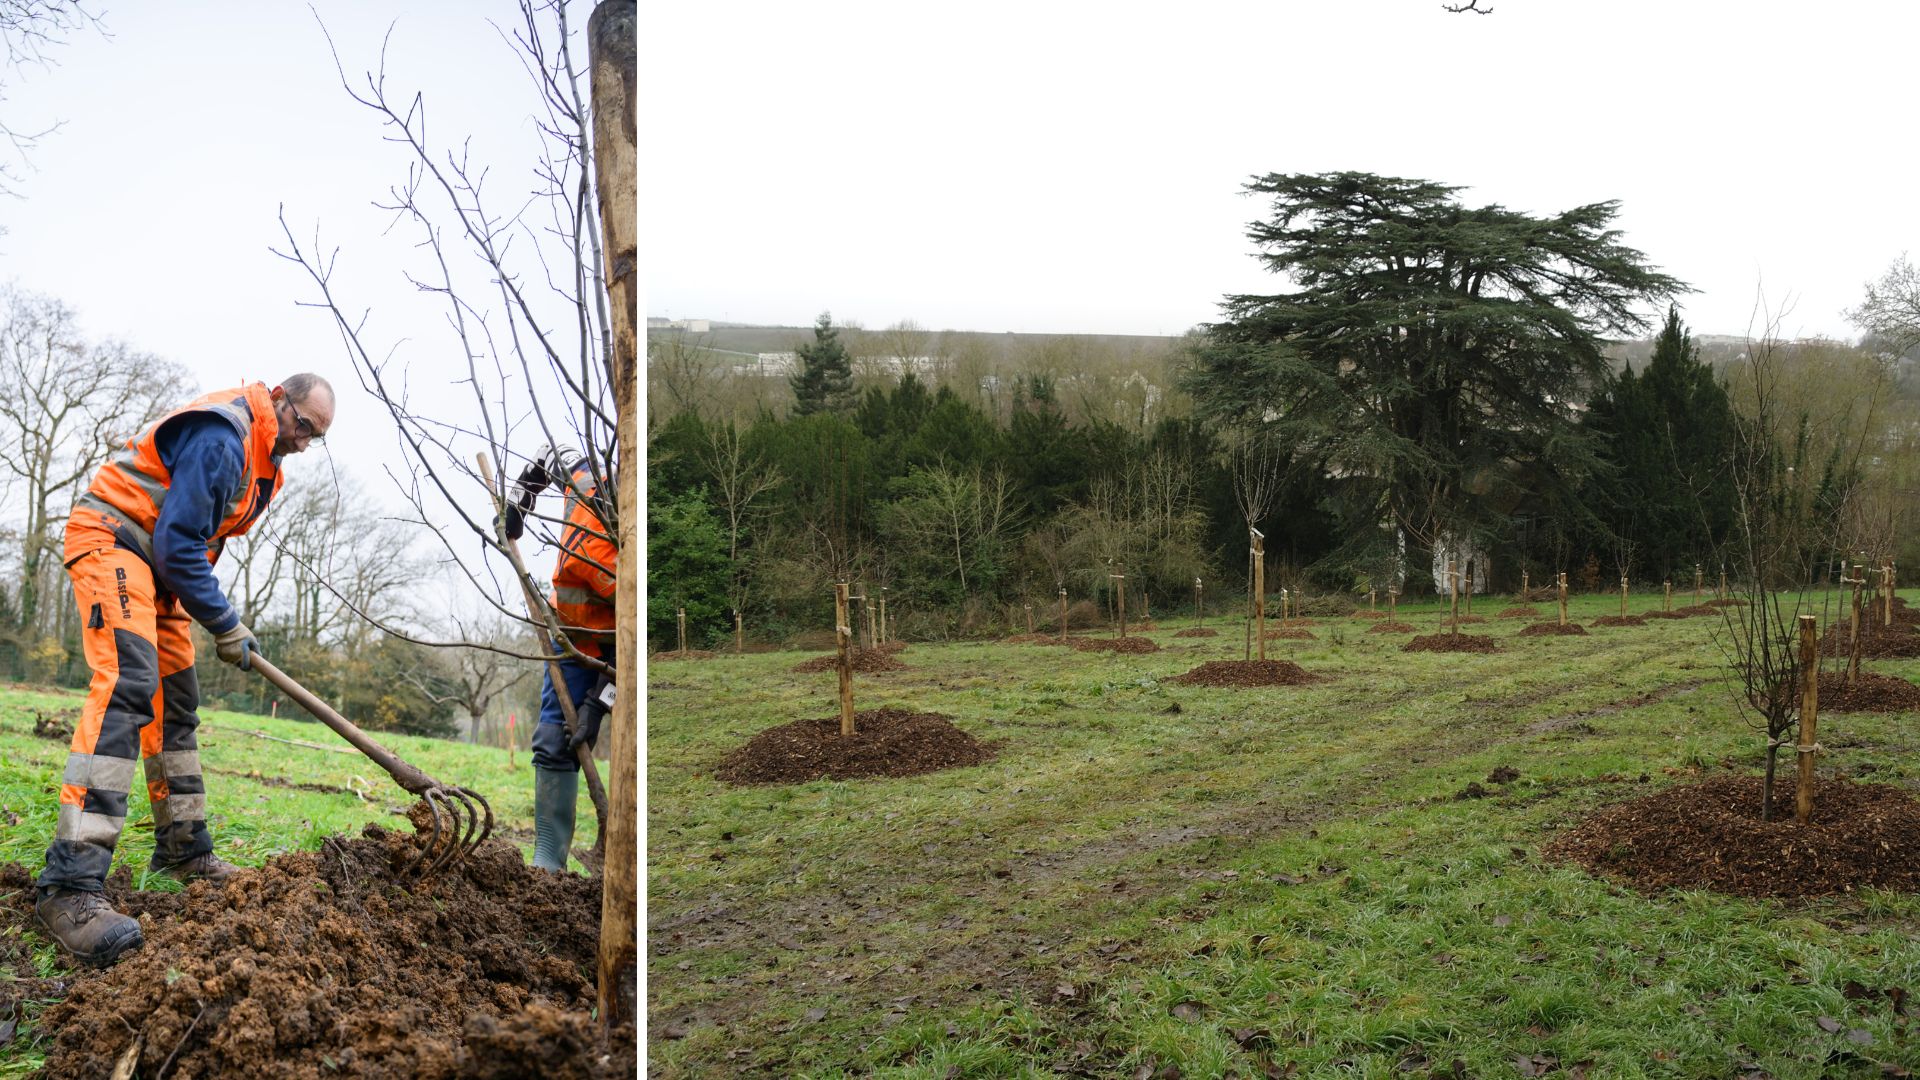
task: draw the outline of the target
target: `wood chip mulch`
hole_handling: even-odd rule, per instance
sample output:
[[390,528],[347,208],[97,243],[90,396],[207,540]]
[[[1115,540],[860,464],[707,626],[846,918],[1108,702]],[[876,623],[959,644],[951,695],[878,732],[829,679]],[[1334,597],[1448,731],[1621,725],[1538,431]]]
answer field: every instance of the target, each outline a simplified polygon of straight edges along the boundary
[[1540,616],[1540,612],[1532,606],[1523,605],[1504,609],[1497,613],[1497,618],[1504,619],[1527,618],[1536,618]]
[[1844,677],[1821,674],[1818,687],[1818,704],[1821,711],[1882,713],[1920,710],[1920,686],[1904,679],[1871,672],[1861,672],[1848,684]]
[[1417,636],[1402,645],[1402,651],[1417,652],[1493,653],[1500,651],[1499,645],[1492,636],[1446,633]]
[[1209,661],[1182,675],[1166,680],[1172,684],[1228,688],[1246,688],[1299,685],[1315,682],[1318,678],[1290,661],[1270,659],[1245,661]]
[[1760,821],[1762,780],[1757,776],[1721,776],[1605,807],[1547,846],[1542,854],[1646,891],[1674,888],[1700,888],[1740,896],[1783,897],[1831,895],[1867,886],[1908,891],[1920,889],[1920,846],[1911,841],[1920,831],[1920,802],[1901,788],[1829,778],[1815,783],[1813,820],[1803,827],[1794,820],[1795,788],[1790,754],[1784,754],[1774,793],[1772,822]]
[[[907,670],[907,666],[894,658],[885,651],[858,649],[849,651],[850,668],[856,673],[867,674]],[[838,654],[830,654],[812,659],[795,666],[792,671],[796,673],[815,673],[837,671]]]
[[792,722],[762,731],[725,758],[713,772],[714,777],[730,784],[795,783],[823,779],[850,779],[866,777],[903,777],[983,763],[994,756],[994,747],[981,742],[954,726],[948,717],[893,708],[855,712],[855,735],[841,737],[838,716]]
[[[1920,657],[1920,634],[1911,627],[1897,624],[1890,629],[1878,624],[1863,624],[1861,629],[1860,654],[1865,659],[1894,659]],[[1833,623],[1821,639],[1821,655],[1831,657],[1852,655],[1851,623]]]
[[1413,633],[1417,631],[1417,627],[1409,623],[1394,621],[1382,621],[1364,631],[1369,634],[1402,633]]
[[1150,653],[1160,651],[1160,646],[1149,639],[1129,636],[1122,638],[1104,638],[1071,637],[1065,642],[1076,651],[1107,651],[1129,654]]
[[1570,622],[1564,625],[1557,622],[1539,622],[1531,624],[1519,631],[1516,636],[1525,637],[1564,636],[1587,636],[1587,629],[1579,624]]
[[1642,617],[1637,615],[1609,615],[1594,619],[1592,625],[1602,627],[1645,626],[1647,621]]
[[1176,632],[1172,636],[1176,638],[1204,638],[1218,636],[1218,631],[1212,628],[1202,627],[1193,627]]
[[1310,631],[1305,629],[1277,629],[1268,631],[1265,635],[1266,640],[1317,640],[1316,636]]

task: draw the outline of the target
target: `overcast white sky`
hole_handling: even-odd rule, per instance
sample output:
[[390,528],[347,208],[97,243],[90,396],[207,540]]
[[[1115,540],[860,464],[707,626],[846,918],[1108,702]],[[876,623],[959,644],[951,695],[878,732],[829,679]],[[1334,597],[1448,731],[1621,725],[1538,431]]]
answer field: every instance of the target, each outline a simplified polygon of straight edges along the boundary
[[[303,271],[268,252],[283,243],[276,215],[282,205],[302,244],[340,249],[335,286],[351,308],[371,310],[367,340],[378,356],[390,354],[414,390],[455,408],[470,400],[461,348],[445,327],[444,305],[407,285],[401,268],[424,269],[416,233],[402,228],[383,236],[393,216],[371,205],[406,175],[407,154],[384,142],[377,117],[346,98],[319,23],[325,21],[353,78],[376,65],[388,26],[387,79],[397,99],[424,92],[433,136],[445,146],[471,135],[470,157],[495,169],[488,183],[500,209],[517,209],[533,186],[539,98],[498,29],[517,26],[516,8],[505,0],[358,3],[251,1],[112,5],[104,15],[107,36],[81,31],[50,53],[57,66],[13,75],[0,108],[19,129],[63,121],[18,170],[20,199],[0,202],[0,277],[60,298],[76,309],[90,337],[118,337],[191,368],[201,391],[313,369],[333,381],[342,399],[328,448],[291,460],[292,475],[325,475],[330,463],[359,478],[383,503],[398,504],[381,467],[398,460],[393,424],[359,385],[327,315],[295,305],[316,295]],[[576,3],[579,32],[592,4]]]
[[1695,333],[1746,333],[1759,291],[1792,309],[1782,333],[1857,337],[1842,313],[1902,250],[1920,249],[1913,120],[1920,5],[1904,3],[1676,3],[1633,0],[1492,0],[1493,15],[1445,14],[1437,0],[1262,0],[1248,3],[642,4],[642,232],[648,314],[804,325],[824,308],[874,329],[907,317],[936,330],[1174,334],[1215,317],[1222,293],[1278,289],[1253,260],[1243,227],[1266,209],[1239,191],[1250,174],[1360,170],[1466,185],[1462,199],[1546,214],[1616,198],[1626,242],[1699,291],[1681,302]]

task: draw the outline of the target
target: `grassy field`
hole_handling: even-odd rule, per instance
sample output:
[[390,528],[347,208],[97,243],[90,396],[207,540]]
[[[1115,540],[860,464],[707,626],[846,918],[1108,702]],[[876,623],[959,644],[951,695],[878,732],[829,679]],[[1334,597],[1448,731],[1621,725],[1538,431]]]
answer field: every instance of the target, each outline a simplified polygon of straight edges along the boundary
[[[1812,902],[1757,902],[1683,891],[1650,898],[1539,858],[1542,846],[1597,806],[1723,769],[1758,770],[1765,741],[1734,715],[1715,619],[1695,618],[1566,638],[1513,639],[1523,620],[1469,627],[1502,639],[1498,655],[1402,654],[1404,636],[1366,635],[1361,620],[1319,620],[1316,642],[1271,642],[1269,652],[1329,678],[1312,686],[1241,691],[1178,687],[1164,682],[1205,660],[1241,657],[1239,624],[1216,620],[1218,639],[1176,639],[1162,622],[1157,655],[1119,656],[1032,645],[914,644],[898,658],[912,670],[856,679],[857,707],[898,706],[941,713],[1000,750],[986,765],[911,778],[736,788],[709,778],[722,756],[766,726],[836,712],[834,675],[791,675],[796,653],[653,664],[648,673],[648,1051],[654,1076],[1390,1076],[1795,1077],[1900,1075],[1920,1054],[1884,990],[1920,990],[1920,899],[1875,892]],[[1819,768],[1911,787],[1920,783],[1915,716],[1825,715]],[[1618,612],[1615,598],[1576,599],[1577,619]],[[1871,670],[1920,677],[1920,662],[1875,662]],[[1433,629],[1438,609],[1407,606],[1402,617]],[[1519,771],[1512,783],[1487,782],[1501,765]],[[1459,798],[1476,781],[1491,797]]]
[[[240,865],[253,866],[289,850],[316,848],[330,834],[355,835],[369,821],[406,827],[401,813],[412,800],[377,767],[320,724],[205,710],[199,740],[209,795],[209,818],[218,854]],[[0,862],[19,862],[37,873],[53,829],[58,791],[69,744],[33,735],[36,713],[72,722],[84,698],[81,693],[14,686],[0,689]],[[530,858],[532,838],[532,773],[523,748],[510,768],[504,751],[436,740],[378,733],[372,737],[443,782],[464,784],[486,795],[496,815],[496,835],[520,845]],[[143,795],[136,793],[116,857],[116,867],[127,866],[140,888],[177,889],[172,881],[145,873],[152,850],[152,821]],[[18,1037],[0,1046],[0,1078],[25,1075],[40,1065],[29,1011]],[[63,967],[54,947],[32,931],[7,925],[0,933],[30,935],[42,976],[59,975]],[[595,830],[592,808],[582,794],[575,846],[591,847]],[[253,737],[257,733],[347,750],[340,754]]]

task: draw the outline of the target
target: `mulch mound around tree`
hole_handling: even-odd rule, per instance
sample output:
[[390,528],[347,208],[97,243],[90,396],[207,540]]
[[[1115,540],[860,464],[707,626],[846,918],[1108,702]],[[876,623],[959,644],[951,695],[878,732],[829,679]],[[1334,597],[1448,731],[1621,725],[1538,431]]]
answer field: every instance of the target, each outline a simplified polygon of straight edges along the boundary
[[1871,672],[1859,672],[1848,685],[1844,678],[1821,674],[1818,688],[1819,708],[1824,711],[1881,713],[1920,710],[1920,686],[1904,679]]
[[1701,888],[1736,895],[1760,897],[1814,896],[1848,892],[1865,886],[1910,891],[1920,888],[1920,846],[1911,842],[1920,832],[1920,801],[1897,787],[1832,779],[1816,781],[1813,818],[1805,827],[1794,821],[1795,793],[1790,754],[1781,755],[1787,762],[1775,784],[1771,822],[1760,821],[1762,780],[1756,776],[1721,776],[1606,807],[1548,845],[1543,854],[1646,891],[1673,888]]
[[1176,638],[1204,638],[1218,636],[1218,631],[1212,628],[1202,627],[1194,627],[1175,632],[1172,636]]
[[1533,618],[1539,617],[1540,613],[1537,609],[1531,606],[1522,605],[1504,609],[1498,613],[1496,617],[1502,619]]
[[1718,608],[1710,604],[1686,605],[1673,610],[1673,614],[1690,617],[1705,616],[1718,616],[1720,612]]
[[719,654],[706,650],[690,649],[688,650],[669,650],[652,654],[649,658],[649,662],[696,660],[714,659]]
[[1566,636],[1587,636],[1587,629],[1579,624],[1570,622],[1563,625],[1557,622],[1537,622],[1525,627],[1514,636],[1523,637]]
[[1383,621],[1368,628],[1365,632],[1369,634],[1402,633],[1412,633],[1417,632],[1417,627],[1409,623],[1394,621]]
[[[1891,628],[1863,622],[1861,629],[1860,656],[1870,659],[1894,659],[1920,657],[1920,633],[1910,627],[1897,624]],[[1851,624],[1846,622],[1837,622],[1830,625],[1820,641],[1821,655],[1831,657],[1851,655],[1852,645]]]
[[1300,685],[1316,682],[1319,678],[1290,661],[1270,659],[1266,660],[1243,660],[1209,661],[1182,675],[1166,680],[1172,684],[1226,688],[1247,688]]
[[[854,672],[864,674],[908,670],[907,666],[882,650],[849,649],[849,665]],[[790,670],[796,673],[815,673],[836,671],[838,666],[838,654],[830,654],[801,663]]]
[[1402,651],[1417,652],[1493,653],[1500,651],[1498,643],[1490,636],[1446,633],[1417,636],[1403,644]]
[[1316,636],[1311,631],[1304,629],[1277,629],[1268,631],[1265,635],[1266,640],[1317,640]]
[[1023,633],[1001,639],[1002,644],[1025,644],[1034,643],[1057,644],[1061,641],[1057,636],[1039,633],[1027,634]]
[[1309,617],[1294,617],[1283,619],[1278,621],[1277,625],[1284,628],[1303,628],[1317,625],[1316,621]]
[[1636,615],[1609,615],[1594,619],[1592,625],[1600,627],[1617,627],[1640,626],[1646,625],[1646,621],[1643,617]]
[[1726,598],[1707,602],[1704,606],[1717,608],[1730,607],[1742,607],[1749,606],[1749,602],[1738,598]]
[[[63,999],[44,1010],[36,1024],[48,1039],[46,1075],[307,1078],[331,1075],[435,1078],[529,1076],[587,1078],[632,1076],[637,1066],[632,1028],[614,1032],[607,1055],[599,1046],[594,983],[601,897],[600,880],[532,870],[513,847],[496,838],[426,880],[403,880],[395,873],[418,852],[417,836],[368,824],[360,838],[328,840],[319,851],[288,853],[219,887],[201,881],[182,893],[133,893],[124,874],[108,881],[109,900],[143,920],[147,943],[107,970],[76,972]],[[8,916],[30,926],[33,889],[27,869],[11,863],[0,870]]]
[[1122,638],[1100,638],[1074,637],[1067,639],[1067,644],[1076,651],[1109,651],[1118,653],[1133,654],[1150,653],[1160,651],[1160,646],[1149,639],[1129,636]]
[[979,764],[993,758],[995,749],[954,726],[947,716],[891,708],[855,712],[855,735],[842,737],[838,717],[795,721],[762,731],[725,758],[713,772],[715,778],[730,784],[797,783],[823,779],[841,780],[870,777],[902,777]]

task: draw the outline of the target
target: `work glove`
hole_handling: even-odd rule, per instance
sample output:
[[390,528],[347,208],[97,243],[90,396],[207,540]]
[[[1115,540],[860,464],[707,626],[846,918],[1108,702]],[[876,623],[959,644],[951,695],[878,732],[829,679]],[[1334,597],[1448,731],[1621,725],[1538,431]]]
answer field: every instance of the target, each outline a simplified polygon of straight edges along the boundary
[[582,456],[577,449],[567,445],[542,444],[512,484],[503,517],[504,533],[510,541],[517,541],[524,535],[524,517],[532,510],[537,496],[549,485],[565,479],[568,465]]
[[261,653],[260,646],[252,631],[242,623],[214,637],[217,656],[223,661],[237,666],[242,670],[250,670],[252,654]]
[[569,751],[577,753],[580,747],[584,746],[591,752],[597,740],[602,721],[612,707],[618,691],[610,676],[603,675],[596,684],[594,689],[576,710],[576,728],[568,744]]

